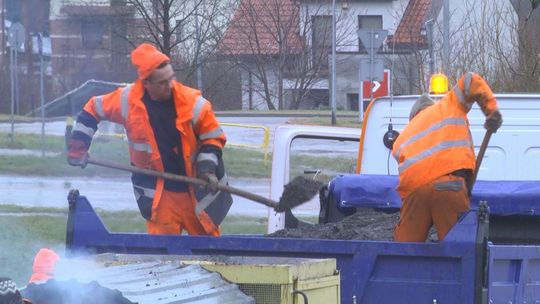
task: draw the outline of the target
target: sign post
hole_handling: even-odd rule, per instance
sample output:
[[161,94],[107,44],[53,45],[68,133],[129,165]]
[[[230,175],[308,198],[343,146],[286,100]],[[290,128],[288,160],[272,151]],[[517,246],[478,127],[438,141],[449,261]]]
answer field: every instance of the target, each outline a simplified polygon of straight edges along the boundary
[[363,81],[369,81],[369,95],[370,101],[373,97],[373,91],[371,87],[374,81],[383,81],[384,77],[383,73],[384,69],[384,59],[376,56],[377,50],[380,48],[388,34],[388,30],[376,29],[359,29],[358,34],[359,38],[362,42],[370,58],[361,58],[360,63],[359,80],[361,83],[360,88],[359,101],[360,119],[363,119],[363,96],[366,91],[363,87]]
[[11,90],[11,143],[13,144],[15,140],[14,123],[14,119],[15,107],[17,107],[17,113],[19,109],[18,92],[17,57],[18,52],[23,44],[25,39],[25,30],[22,24],[17,22],[12,24],[8,32],[8,42],[10,45],[10,68]]
[[371,83],[368,81],[362,81],[363,94],[362,98],[377,98],[389,95],[389,91],[390,70],[386,69],[384,71],[384,75],[383,79],[379,80],[375,80]]

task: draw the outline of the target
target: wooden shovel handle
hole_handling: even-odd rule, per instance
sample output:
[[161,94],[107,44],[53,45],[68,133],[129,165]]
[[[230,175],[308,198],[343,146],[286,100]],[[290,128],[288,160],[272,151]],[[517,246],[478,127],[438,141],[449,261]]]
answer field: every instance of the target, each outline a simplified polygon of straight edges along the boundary
[[[208,184],[208,182],[197,178],[179,175],[147,169],[137,167],[129,165],[125,165],[106,160],[91,158],[89,156],[88,163],[104,167],[135,173],[148,175],[165,179],[183,182],[195,185],[204,186]],[[226,185],[218,184],[218,189],[232,194],[240,196],[265,205],[274,209],[278,207],[279,203],[259,195]]]
[[485,134],[476,159],[476,166],[471,179],[470,180],[468,190],[469,188],[471,192],[477,177],[478,173],[488,145],[490,140],[491,136],[494,133],[490,130],[487,130]]

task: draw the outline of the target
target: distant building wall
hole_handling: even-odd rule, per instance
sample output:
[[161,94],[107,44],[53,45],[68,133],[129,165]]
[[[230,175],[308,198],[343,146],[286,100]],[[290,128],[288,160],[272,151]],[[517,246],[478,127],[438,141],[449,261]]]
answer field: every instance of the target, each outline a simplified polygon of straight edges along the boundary
[[[357,109],[360,89],[359,72],[360,58],[368,58],[364,51],[359,45],[358,30],[360,26],[360,16],[377,16],[381,23],[381,29],[388,30],[388,35],[394,34],[409,0],[389,1],[352,1],[340,2],[336,4],[336,83],[336,108],[341,109]],[[308,33],[305,38],[308,44],[313,48],[313,24],[305,21],[310,21],[317,16],[332,16],[332,5],[318,1],[303,0],[301,4],[301,33],[307,25]],[[329,63],[328,80],[320,83],[324,84],[324,89],[331,91],[331,67]],[[383,52],[391,52],[385,47],[378,57],[383,57]],[[330,41],[326,41],[325,45],[330,45]],[[327,60],[331,61],[330,55]]]
[[[366,15],[371,16],[381,16],[382,20],[382,29],[389,30],[389,35],[393,34],[409,0],[381,0],[377,1],[373,0],[371,1],[340,1],[336,5],[336,19],[337,23],[336,34],[339,44],[337,48],[337,52],[358,52],[359,48],[357,29],[359,28],[358,16]],[[332,15],[332,5],[325,2],[315,1],[303,0],[301,6],[301,15],[300,20],[310,20],[312,16]],[[312,36],[310,33],[306,38],[309,45],[312,44]],[[303,22],[300,26],[311,26],[311,24]]]
[[[268,110],[268,106],[265,98],[265,89],[263,83],[253,74],[248,71],[257,71],[257,66],[255,64],[247,69],[245,69],[241,72],[242,93],[242,110]],[[270,98],[273,105],[277,108],[278,106],[277,92],[278,88],[276,71],[269,66],[266,66],[266,73]]]
[[132,81],[136,75],[135,71],[130,64],[129,57],[130,46],[124,39],[131,34],[132,25],[137,21],[135,17],[135,8],[118,2],[73,0],[61,1],[56,0],[52,3],[50,16],[52,53],[52,68],[55,79],[55,85],[60,93],[79,85],[89,79],[96,79],[120,82]]
[[[16,74],[18,79],[17,88],[19,98],[15,105],[15,114],[25,114],[39,106],[40,102],[40,58],[38,50],[38,34],[42,34],[44,61],[44,94],[46,100],[51,96],[49,70],[49,29],[49,12],[50,0],[0,0],[1,27],[0,36],[1,41],[0,62],[0,97],[0,113],[11,113],[11,63],[16,64]],[[21,24],[24,29],[24,34],[21,46],[17,50],[17,61],[10,62],[10,52],[15,49],[8,43],[8,33],[15,22]]]

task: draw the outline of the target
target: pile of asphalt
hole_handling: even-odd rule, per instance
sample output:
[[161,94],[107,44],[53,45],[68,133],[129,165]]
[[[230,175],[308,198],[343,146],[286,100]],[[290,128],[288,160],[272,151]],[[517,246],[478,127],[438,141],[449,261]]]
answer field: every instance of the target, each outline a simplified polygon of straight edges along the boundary
[[[325,239],[358,240],[367,240],[392,241],[395,227],[399,221],[399,212],[391,213],[380,212],[370,208],[357,209],[357,212],[345,218],[339,222],[320,224],[306,224],[300,221],[297,228],[286,228],[267,235],[269,237],[296,238]],[[325,183],[314,179],[301,176],[297,176],[291,182],[286,185],[279,202],[279,206],[276,211],[281,212],[286,211],[303,203],[313,198]],[[437,241],[435,230],[431,229],[428,237],[428,241]]]
[[[345,218],[339,222],[322,224],[306,225],[301,225],[297,228],[286,228],[267,235],[269,237],[296,238],[323,239],[358,240],[393,241],[393,234],[395,226],[399,221],[399,213],[394,213],[390,214],[370,209],[359,209],[356,213]],[[436,232],[432,228],[427,240],[431,242],[437,240]]]

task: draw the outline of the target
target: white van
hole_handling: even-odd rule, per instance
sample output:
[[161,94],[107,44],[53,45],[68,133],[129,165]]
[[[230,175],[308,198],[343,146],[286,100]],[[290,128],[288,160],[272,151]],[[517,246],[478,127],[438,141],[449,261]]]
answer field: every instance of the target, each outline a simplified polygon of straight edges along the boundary
[[[328,175],[337,175],[341,173],[352,173],[397,176],[397,164],[382,140],[390,127],[400,133],[408,122],[410,109],[419,96],[400,96],[375,99],[365,113],[361,128],[352,128],[294,125],[279,126],[275,131],[271,187],[271,199],[279,200],[285,184],[299,174],[315,172]],[[503,120],[503,126],[491,138],[478,175],[478,180],[493,181],[540,181],[540,94],[496,94]],[[484,125],[485,117],[476,104],[468,114],[474,145],[478,149],[485,133]],[[268,233],[284,228],[284,215],[269,210]],[[295,151],[295,141],[309,141],[314,142],[312,151]],[[431,96],[436,100],[442,96]],[[301,157],[310,153],[312,157]],[[325,150],[316,148],[326,146]],[[320,141],[328,142],[324,146]]]
[[[540,180],[540,95],[510,94],[496,94],[503,120],[503,124],[497,133],[492,136],[485,154],[478,176],[478,180]],[[375,100],[366,113],[363,124],[363,142],[360,147],[359,154],[359,169],[356,173],[373,174],[397,174],[397,165],[395,161],[387,162],[388,149],[384,145],[382,139],[384,135],[388,130],[388,125],[392,123],[392,128],[400,132],[408,122],[409,113],[411,108],[418,96],[402,96],[393,98],[387,97]],[[472,137],[476,148],[478,149],[485,133],[484,125],[485,117],[476,103],[468,114]],[[441,97],[433,96],[435,100]]]

